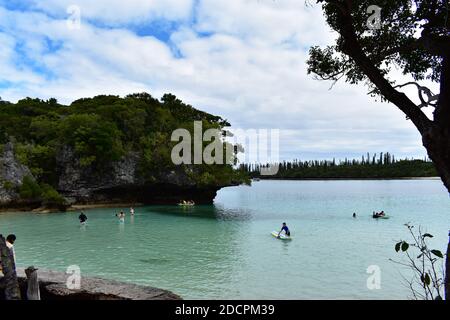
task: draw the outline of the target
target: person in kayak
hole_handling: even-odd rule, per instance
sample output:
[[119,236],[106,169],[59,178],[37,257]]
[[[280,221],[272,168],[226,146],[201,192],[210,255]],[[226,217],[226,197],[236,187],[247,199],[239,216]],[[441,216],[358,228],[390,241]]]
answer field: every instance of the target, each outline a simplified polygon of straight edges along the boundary
[[284,230],[286,236],[290,236],[290,231],[285,222],[283,222],[282,228],[278,235],[279,238],[281,234]]
[[84,224],[87,220],[88,219],[86,215],[85,215],[83,211],[81,211],[81,213],[79,217],[79,219],[80,223]]

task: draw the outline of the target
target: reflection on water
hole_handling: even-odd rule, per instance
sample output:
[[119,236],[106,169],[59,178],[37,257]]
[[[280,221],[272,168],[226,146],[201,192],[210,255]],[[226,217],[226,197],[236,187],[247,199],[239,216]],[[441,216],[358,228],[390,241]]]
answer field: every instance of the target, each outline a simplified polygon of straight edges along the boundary
[[225,208],[223,204],[216,204],[212,205],[199,205],[194,207],[172,206],[152,206],[150,212],[156,214],[179,216],[194,218],[200,218],[220,220],[248,220],[252,219],[253,213],[251,209],[241,209],[237,208],[235,209]]
[[[265,299],[307,299],[311,298],[388,299],[407,298],[409,290],[400,283],[400,269],[388,260],[397,257],[393,245],[397,239],[408,237],[403,224],[410,221],[414,224],[424,226],[426,230],[434,235],[432,246],[445,250],[447,240],[449,203],[447,194],[439,181],[403,181],[260,181],[249,187],[226,188],[219,192],[214,205],[189,207],[169,206],[156,206],[136,208],[135,216],[126,215],[125,223],[120,223],[115,215],[116,209],[98,209],[87,211],[89,221],[86,226],[79,226],[78,213],[47,214],[39,215],[28,213],[0,214],[0,234],[15,233],[18,237],[15,247],[19,266],[35,265],[41,268],[64,270],[70,265],[79,265],[83,275],[91,275],[149,285],[171,290],[186,298]],[[378,265],[382,272],[382,290],[368,290],[366,284],[368,275],[366,271],[369,265]],[[284,241],[274,238],[269,232],[280,229],[285,220],[292,231],[293,241]],[[381,209],[391,215],[391,220],[372,220],[371,211]],[[353,211],[358,214],[357,220],[352,217]]]

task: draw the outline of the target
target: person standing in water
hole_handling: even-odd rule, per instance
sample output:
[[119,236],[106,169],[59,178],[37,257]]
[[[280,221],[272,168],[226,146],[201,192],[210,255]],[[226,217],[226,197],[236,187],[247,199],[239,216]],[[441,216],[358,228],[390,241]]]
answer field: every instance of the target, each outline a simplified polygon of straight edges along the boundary
[[85,224],[88,218],[87,217],[82,210],[81,213],[79,217],[79,220],[81,224]]
[[287,226],[286,222],[283,222],[282,228],[278,235],[279,238],[281,234],[284,230],[286,236],[290,236],[290,231],[288,227]]
[[133,207],[131,207],[130,209],[130,213],[133,217],[135,213],[135,212]]
[[116,213],[116,215],[119,219],[120,222],[124,222],[125,218],[125,214],[122,210],[118,215]]

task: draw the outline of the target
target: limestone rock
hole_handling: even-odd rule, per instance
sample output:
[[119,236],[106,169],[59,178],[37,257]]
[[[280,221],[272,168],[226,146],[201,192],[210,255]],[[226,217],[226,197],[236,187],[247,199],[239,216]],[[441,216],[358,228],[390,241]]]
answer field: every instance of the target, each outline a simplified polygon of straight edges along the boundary
[[[68,275],[61,272],[43,270],[39,269],[38,274],[39,283],[42,300],[61,300],[65,299],[72,300],[181,300],[181,297],[169,291],[148,286],[144,286],[97,278],[92,278],[82,277],[80,289],[74,290],[68,289],[66,283]],[[24,269],[18,269],[18,277],[22,287],[25,286],[26,278]]]
[[15,189],[21,185],[25,176],[30,176],[33,180],[34,178],[28,167],[21,164],[16,158],[14,152],[14,146],[12,142],[9,142],[4,145],[3,152],[0,156],[0,205],[7,205],[13,202],[19,201],[19,196]]

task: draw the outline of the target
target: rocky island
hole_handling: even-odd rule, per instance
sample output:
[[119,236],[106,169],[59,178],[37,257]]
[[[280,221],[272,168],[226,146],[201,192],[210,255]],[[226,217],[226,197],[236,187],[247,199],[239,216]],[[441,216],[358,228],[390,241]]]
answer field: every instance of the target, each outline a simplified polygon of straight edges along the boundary
[[205,129],[212,128],[221,130],[230,124],[221,118],[198,110],[169,94],[158,100],[146,93],[128,95],[123,98],[116,96],[101,96],[77,100],[68,106],[59,104],[55,99],[44,100],[27,98],[14,103],[0,101],[0,209],[5,210],[31,210],[39,208],[64,210],[73,205],[88,205],[128,203],[159,204],[176,204],[182,199],[190,199],[199,204],[211,204],[219,188],[249,181],[241,172],[234,170],[231,164],[199,165],[174,165],[171,159],[171,151],[176,142],[171,142],[171,135],[174,130],[182,128],[193,132],[193,121],[201,121]]

